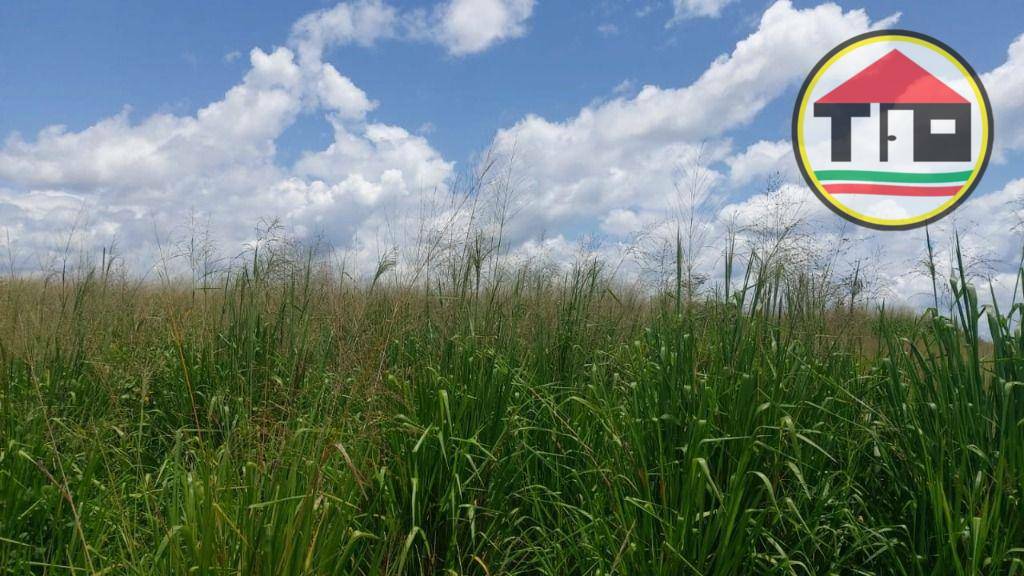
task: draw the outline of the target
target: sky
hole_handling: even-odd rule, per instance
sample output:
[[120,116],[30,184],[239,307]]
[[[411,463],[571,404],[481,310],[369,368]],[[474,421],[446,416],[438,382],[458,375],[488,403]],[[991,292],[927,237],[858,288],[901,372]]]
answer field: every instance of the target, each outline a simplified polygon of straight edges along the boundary
[[[260,219],[277,217],[298,236],[322,235],[357,267],[372,267],[383,249],[413,243],[408,231],[445,221],[444,209],[457,196],[459,175],[480,167],[488,152],[508,169],[515,193],[515,216],[505,229],[513,253],[567,263],[584,251],[621,263],[626,274],[644,267],[631,259],[639,239],[663,234],[686,200],[679,197],[699,171],[705,224],[699,253],[703,266],[715,268],[725,230],[763,221],[773,202],[783,201],[809,221],[806,240],[816,248],[842,246],[849,265],[869,264],[890,298],[914,300],[931,281],[911,273],[923,250],[924,231],[881,232],[853,227],[824,209],[798,177],[789,141],[790,119],[798,87],[815,62],[835,45],[859,33],[878,28],[905,28],[935,36],[961,53],[982,77],[995,111],[995,153],[985,177],[970,199],[931,231],[940,239],[960,230],[973,262],[1004,293],[1011,289],[1022,242],[1016,228],[1024,184],[1024,7],[1019,1],[988,1],[981,10],[962,2],[826,2],[739,0],[675,0],[647,1],[489,0],[297,2],[58,2],[44,1],[0,3],[0,245],[20,269],[39,267],[71,238],[85,252],[116,242],[129,265],[145,271],[191,219],[203,220],[226,253],[252,240]],[[781,183],[773,200],[763,194],[773,173]]]

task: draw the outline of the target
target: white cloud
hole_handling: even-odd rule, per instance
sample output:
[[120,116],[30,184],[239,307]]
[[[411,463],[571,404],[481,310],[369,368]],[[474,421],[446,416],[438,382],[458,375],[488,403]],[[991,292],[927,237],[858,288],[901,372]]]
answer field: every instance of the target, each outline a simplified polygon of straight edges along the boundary
[[995,69],[982,75],[982,82],[986,88],[992,104],[995,123],[995,146],[998,156],[1001,150],[1008,149],[1020,150],[1024,148],[1024,85],[1024,35],[1021,35],[1009,46],[1007,61]]
[[365,46],[372,45],[377,41],[394,35],[398,18],[396,10],[379,0],[360,0],[353,2],[342,2],[332,8],[317,11],[300,18],[292,27],[289,43],[298,55],[300,62],[307,63],[319,63],[322,59],[324,51],[329,47],[353,43]]
[[526,23],[533,11],[535,0],[451,0],[437,8],[436,14],[437,22],[431,35],[453,55],[459,56],[479,52],[506,40],[519,37],[526,33]]
[[[220,99],[189,115],[154,114],[135,123],[129,109],[74,133],[59,125],[46,128],[30,140],[13,133],[0,147],[0,182],[8,186],[0,202],[5,232],[25,251],[46,250],[46,227],[66,227],[72,204],[89,215],[88,240],[100,241],[95,233],[105,230],[144,261],[152,259],[154,235],[186,223],[193,209],[207,217],[217,240],[229,250],[250,238],[253,227],[261,217],[281,217],[296,229],[311,232],[321,226],[336,245],[352,246],[359,224],[372,219],[369,212],[385,200],[399,207],[422,187],[431,190],[441,188],[452,168],[424,139],[399,128],[364,121],[376,105],[358,86],[321,59],[325,51],[338,44],[368,44],[393,33],[395,11],[378,1],[366,0],[312,13],[295,24],[288,46],[265,52],[257,47],[249,53],[250,67],[243,79]],[[276,156],[276,140],[303,113],[323,113],[334,126],[337,140],[322,152],[309,152],[293,167],[281,166]]]
[[430,11],[417,9],[401,12],[379,0],[358,0],[354,2],[343,2],[332,8],[320,10],[304,16],[293,25],[289,44],[298,55],[300,62],[320,62],[325,49],[331,46],[353,43],[369,47],[381,39],[394,38],[438,43],[454,56],[463,56],[481,52],[504,41],[523,36],[527,31],[526,22],[532,14],[535,0],[447,0],[437,5]]
[[628,93],[633,92],[635,88],[635,84],[633,80],[629,79],[625,79],[615,86],[612,91],[614,95],[624,95]]
[[[739,244],[762,249],[778,239],[777,232],[794,225],[783,247],[791,258],[827,262],[836,278],[859,268],[863,279],[873,285],[874,294],[890,304],[920,308],[933,305],[932,283],[924,263],[927,257],[926,230],[922,228],[897,233],[876,231],[853,225],[833,214],[800,183],[794,182],[783,185],[772,194],[759,194],[725,205],[713,218],[712,223],[719,245],[727,225],[737,231]],[[1016,179],[998,190],[976,192],[952,214],[928,227],[933,246],[940,293],[948,287],[947,280],[955,266],[955,233],[959,234],[965,265],[983,300],[989,301],[988,284],[992,281],[999,303],[1008,302],[1015,278],[1016,265],[1020,257],[1021,225],[1024,220],[1024,179]],[[703,270],[714,276],[721,260],[713,259]]]
[[643,216],[631,210],[625,209],[612,209],[602,220],[600,226],[602,230],[614,236],[626,236],[639,231],[648,223]]
[[294,171],[296,175],[310,179],[334,182],[342,181],[355,172],[379,181],[390,172],[397,171],[403,175],[401,184],[409,192],[426,187],[434,187],[441,184],[452,168],[431,146],[425,138],[411,134],[402,128],[380,124],[368,124],[361,133],[353,133],[342,122],[332,121],[335,133],[334,143],[323,151],[305,154],[296,164]]
[[694,83],[680,88],[643,87],[634,98],[621,97],[583,108],[577,115],[561,122],[532,115],[497,133],[493,148],[515,156],[516,168],[529,195],[520,233],[527,235],[540,229],[562,226],[594,230],[616,210],[666,210],[679,201],[678,183],[700,155],[705,164],[724,160],[728,153],[727,143],[719,140],[725,132],[747,123],[785,89],[799,81],[820,55],[847,38],[876,26],[863,10],[844,11],[833,3],[807,9],[796,9],[788,2],[782,0],[767,9],[754,33],[737,43],[731,53],[720,55]]
[[777,173],[784,178],[794,176],[795,168],[793,158],[793,149],[789,140],[771,141],[762,140],[750,145],[744,152],[729,157],[726,161],[730,169],[729,177],[732,184],[739,186],[744,185]]
[[320,10],[304,16],[293,25],[289,44],[297,53],[300,62],[319,62],[322,58],[324,50],[331,46],[353,43],[364,46],[370,46],[383,39],[393,38],[431,41],[443,46],[451,55],[460,56],[478,53],[505,41],[523,36],[527,31],[526,23],[533,11],[535,0],[446,0],[438,4],[430,11],[415,9],[402,12],[379,0],[359,0],[337,4],[332,8]]
[[[222,98],[189,115],[157,114],[135,121],[129,109],[77,132],[55,125],[30,138],[12,134],[0,147],[0,244],[8,233],[23,250],[59,245],[69,229],[81,230],[85,243],[102,243],[114,238],[139,255],[153,253],[153,233],[186,223],[193,208],[208,219],[217,241],[229,247],[251,239],[253,225],[260,216],[279,216],[301,234],[321,231],[338,246],[351,249],[356,266],[372,267],[379,253],[396,243],[411,242],[419,230],[450,218],[452,164],[433,148],[425,134],[373,121],[376,102],[323,58],[332,47],[408,37],[440,42],[453,54],[468,54],[522,34],[534,3],[484,3],[504,16],[479,19],[477,35],[458,36],[458,2],[445,3],[434,12],[399,12],[380,1],[364,0],[316,12],[298,21],[284,48],[250,51],[248,72]],[[931,281],[908,273],[923,256],[923,230],[904,234],[898,243],[889,235],[854,227],[835,217],[798,183],[788,142],[764,140],[733,151],[730,132],[749,123],[767,104],[800,81],[819,56],[844,39],[893,20],[872,21],[865,12],[827,4],[801,10],[784,1],[769,6],[752,33],[718,58],[691,85],[676,87],[645,86],[636,93],[627,83],[612,100],[593,104],[562,121],[530,115],[497,133],[492,148],[513,162],[515,215],[505,230],[515,258],[566,260],[587,252],[613,259],[625,258],[634,234],[675,234],[668,220],[701,198],[708,247],[701,265],[714,274],[719,240],[728,226],[750,227],[768,217],[805,217],[810,222],[801,240],[814,247],[842,246],[848,259],[871,261],[893,295],[910,302],[925,292]],[[1016,180],[997,192],[979,192],[933,230],[933,238],[947,237],[955,223],[970,232],[964,244],[977,261],[995,260],[994,277],[1009,278],[1005,263],[1014,262],[1018,244],[1006,231],[1016,227],[1024,180]],[[1011,45],[1007,62],[984,77],[996,110],[1001,144],[1024,148],[1018,71],[1024,58],[1024,39]],[[322,114],[333,128],[333,140],[325,149],[307,151],[291,166],[281,165],[275,143],[301,114]],[[778,169],[789,182],[774,198],[728,194]]]
[[673,7],[674,13],[673,18],[670,24],[686,19],[702,17],[715,18],[719,17],[723,8],[736,0],[673,0]]
[[[354,0],[308,14],[295,22],[285,45],[266,52],[257,47],[249,52],[249,68],[241,82],[192,115],[155,114],[136,121],[129,108],[77,132],[51,125],[30,139],[13,133],[0,146],[0,233],[26,252],[44,252],[60,245],[58,231],[76,229],[83,248],[119,238],[124,249],[142,263],[153,261],[154,239],[188,222],[195,211],[209,224],[214,240],[229,251],[251,238],[253,227],[263,217],[280,217],[298,233],[310,234],[320,229],[333,244],[354,251],[362,260],[372,261],[378,237],[398,222],[403,233],[418,227],[409,217],[427,203],[444,207],[452,166],[424,138],[399,127],[366,120],[378,104],[323,57],[332,48],[345,45],[369,46],[386,39],[437,42],[456,55],[470,54],[525,33],[533,0],[450,1],[439,5],[429,19],[420,11],[400,11],[381,0]],[[325,150],[305,152],[293,167],[279,163],[276,140],[303,114],[322,114],[333,126],[335,139]],[[230,63],[240,56],[233,53],[224,58]]]
[[34,142],[27,142],[16,134],[8,138],[0,152],[0,178],[28,186],[57,186],[80,190],[99,190],[158,187],[185,174],[207,174],[227,166],[255,166],[269,161],[274,152],[274,139],[292,122],[299,111],[301,74],[289,50],[280,48],[269,54],[255,48],[250,55],[252,67],[240,84],[230,89],[222,99],[199,110],[195,116],[154,115],[137,124],[131,124],[129,109],[78,132],[68,132],[63,126],[52,126],[40,132]]
[[341,117],[349,119],[358,119],[364,117],[366,113],[376,107],[376,102],[370,101],[365,93],[360,89],[348,78],[343,76],[330,64],[324,62],[321,66],[320,73],[316,75],[316,93],[321,107],[337,112]]
[[[874,22],[861,10],[844,11],[833,4],[798,10],[788,2],[777,2],[764,13],[755,31],[718,59],[691,85],[677,88],[646,86],[633,98],[622,97],[585,107],[567,120],[553,121],[532,114],[496,135],[494,148],[514,155],[516,170],[525,193],[519,223],[510,227],[524,247],[537,245],[527,240],[547,231],[565,248],[599,230],[617,242],[597,250],[606,255],[624,254],[632,234],[673,236],[676,229],[671,219],[683,201],[694,164],[709,166],[704,175],[710,198],[702,215],[705,253],[700,258],[702,268],[713,277],[718,272],[721,240],[727,229],[740,230],[741,242],[758,242],[758,235],[750,230],[795,219],[803,222],[791,249],[803,256],[823,259],[835,253],[848,267],[858,266],[878,284],[891,302],[918,305],[930,303],[930,279],[923,274],[924,230],[902,233],[900,242],[893,242],[893,235],[858,227],[837,217],[811,195],[795,170],[789,141],[757,141],[732,154],[727,133],[748,123],[771,101],[801,80],[820,55],[845,39],[867,30],[891,25],[898,15]],[[952,230],[964,230],[963,245],[975,272],[999,280],[1011,277],[1019,239],[1006,232],[1017,227],[1024,180],[1018,180],[995,192],[980,191],[953,214],[930,228],[943,266],[948,270]],[[732,187],[744,186],[777,171],[786,183],[773,195],[722,197]],[[996,108],[1015,102],[1008,87],[1002,97],[990,86]],[[999,70],[1011,81],[1009,63]],[[718,171],[724,164],[728,177]]]
[[[597,107],[584,108],[577,117],[559,125],[544,121],[549,136],[588,136],[595,141],[620,143],[639,138],[655,138],[665,140],[696,140],[717,135],[749,121],[787,86],[803,76],[818,56],[848,37],[867,30],[872,26],[863,10],[844,11],[833,3],[805,10],[795,10],[788,1],[779,1],[766,11],[757,30],[751,35],[738,43],[730,54],[721,56],[691,85],[676,89],[647,86],[633,99],[617,99]],[[528,118],[525,124],[538,119]]]

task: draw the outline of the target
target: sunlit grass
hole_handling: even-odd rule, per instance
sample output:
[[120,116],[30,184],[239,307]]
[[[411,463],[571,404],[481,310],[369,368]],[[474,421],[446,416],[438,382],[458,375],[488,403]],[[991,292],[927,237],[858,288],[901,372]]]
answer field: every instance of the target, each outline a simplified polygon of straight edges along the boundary
[[[253,257],[251,264],[198,291],[91,275],[64,282],[12,278],[0,285],[0,563],[9,573],[476,574],[1011,574],[1024,572],[1024,343],[1017,328],[1021,308],[982,310],[965,277],[955,281],[952,319],[930,310],[919,316],[845,306],[820,296],[808,283],[756,264],[717,295],[684,303],[680,289],[647,297],[616,285],[591,261],[562,276],[521,270],[483,281],[471,261],[445,284],[404,286],[375,281],[363,286],[321,271],[310,260],[278,265]],[[981,343],[979,322],[987,324],[992,344]]]

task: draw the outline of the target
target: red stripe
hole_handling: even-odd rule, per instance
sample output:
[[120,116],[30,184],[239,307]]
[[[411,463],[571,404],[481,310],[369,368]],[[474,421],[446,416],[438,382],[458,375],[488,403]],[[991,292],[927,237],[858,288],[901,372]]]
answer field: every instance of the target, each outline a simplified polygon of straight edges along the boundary
[[831,194],[866,194],[900,196],[932,197],[953,196],[961,189],[963,185],[945,186],[912,186],[866,183],[838,183],[823,186]]

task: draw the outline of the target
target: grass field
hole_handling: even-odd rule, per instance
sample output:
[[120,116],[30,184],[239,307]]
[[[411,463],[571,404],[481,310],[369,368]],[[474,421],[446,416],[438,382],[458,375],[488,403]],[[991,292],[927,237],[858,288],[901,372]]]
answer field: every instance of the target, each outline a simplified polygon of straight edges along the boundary
[[983,310],[965,278],[954,281],[952,314],[895,312],[825,298],[805,277],[754,266],[726,286],[686,302],[679,288],[651,295],[620,287],[593,262],[559,275],[521,269],[482,279],[471,263],[432,283],[354,282],[304,261],[272,262],[258,256],[208,287],[135,282],[102,269],[73,279],[11,278],[0,282],[0,563],[8,573],[212,574],[1024,574],[1024,344],[1016,327],[1022,308]]

